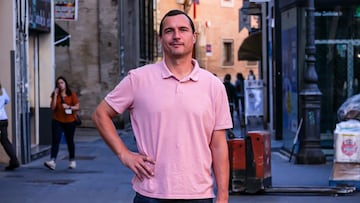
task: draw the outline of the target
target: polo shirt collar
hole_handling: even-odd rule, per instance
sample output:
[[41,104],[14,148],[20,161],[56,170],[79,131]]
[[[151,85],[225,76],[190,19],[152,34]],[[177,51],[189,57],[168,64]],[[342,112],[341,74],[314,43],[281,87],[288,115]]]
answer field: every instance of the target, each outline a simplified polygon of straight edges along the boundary
[[[182,80],[187,80],[198,81],[199,79],[200,68],[198,62],[194,59],[192,59],[192,63],[194,66],[194,67],[191,73],[186,77]],[[164,60],[162,60],[161,64],[161,74],[163,79],[169,78],[171,77],[175,77],[169,70]]]

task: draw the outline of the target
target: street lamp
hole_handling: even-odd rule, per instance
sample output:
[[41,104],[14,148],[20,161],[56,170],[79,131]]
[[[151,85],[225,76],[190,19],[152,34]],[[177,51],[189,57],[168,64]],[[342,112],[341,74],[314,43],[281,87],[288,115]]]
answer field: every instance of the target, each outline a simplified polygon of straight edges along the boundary
[[304,74],[304,87],[300,94],[302,101],[302,112],[304,124],[301,136],[300,137],[300,147],[299,152],[296,158],[296,163],[301,164],[322,164],[326,162],[325,155],[321,150],[320,143],[320,120],[321,98],[322,94],[319,89],[317,84],[318,78],[315,68],[315,64],[316,60],[315,55],[316,51],[315,42],[315,35],[314,0],[308,0],[307,14],[306,19],[306,46],[305,50],[306,58],[305,60],[306,64],[306,68]]

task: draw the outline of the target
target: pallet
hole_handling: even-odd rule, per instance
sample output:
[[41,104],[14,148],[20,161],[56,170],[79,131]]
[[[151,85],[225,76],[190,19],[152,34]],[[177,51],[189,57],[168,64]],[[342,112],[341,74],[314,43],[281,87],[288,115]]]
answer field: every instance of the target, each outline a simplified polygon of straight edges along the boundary
[[330,179],[329,181],[329,185],[332,186],[338,187],[341,186],[355,187],[356,189],[356,191],[360,191],[360,180],[334,180]]
[[264,192],[265,191],[267,193],[309,193],[328,194],[349,194],[355,191],[356,189],[353,187],[342,186],[340,187],[317,187],[311,186],[293,187],[289,186],[291,187],[275,187],[265,188]]

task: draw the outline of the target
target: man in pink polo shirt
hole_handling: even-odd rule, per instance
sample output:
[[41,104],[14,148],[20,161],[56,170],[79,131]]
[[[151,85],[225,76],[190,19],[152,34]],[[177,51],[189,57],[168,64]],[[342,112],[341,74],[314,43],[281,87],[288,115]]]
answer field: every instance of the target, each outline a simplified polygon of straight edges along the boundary
[[[200,68],[196,60],[192,58],[192,52],[196,37],[194,25],[188,14],[178,10],[171,10],[161,20],[159,39],[163,47],[164,59],[160,62],[131,70],[128,74],[105,98],[96,109],[92,118],[100,134],[122,163],[134,172],[133,189],[137,192],[133,203],[150,202],[206,202],[212,203],[215,196],[214,187],[216,182],[216,203],[228,202],[229,162],[225,130],[232,128],[232,124],[226,92],[223,83],[210,72]],[[111,119],[129,109],[131,121],[139,153],[129,151],[118,135]]]

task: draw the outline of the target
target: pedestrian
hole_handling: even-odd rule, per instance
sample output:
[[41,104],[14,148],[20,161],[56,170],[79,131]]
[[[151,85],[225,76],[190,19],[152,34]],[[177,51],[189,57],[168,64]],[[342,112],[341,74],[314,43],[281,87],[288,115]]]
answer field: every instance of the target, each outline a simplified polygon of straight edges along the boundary
[[[244,106],[245,103],[244,98],[244,77],[242,73],[237,73],[236,78],[237,78],[235,82],[236,94],[237,98],[237,102],[235,102],[235,106],[237,114],[237,115],[241,121],[240,124],[241,125],[243,126],[244,125],[242,117],[244,110],[245,107]],[[239,104],[240,102],[240,106]]]
[[231,82],[231,76],[230,74],[226,74],[224,77],[224,79],[223,83],[225,87],[227,95],[229,106],[229,108],[231,116],[232,121],[234,124],[234,120],[233,117],[235,104],[237,99],[236,98],[236,91],[235,87]]
[[5,167],[5,171],[10,171],[14,170],[20,166],[19,162],[12,144],[11,143],[8,138],[8,134],[7,130],[8,124],[8,119],[5,108],[5,105],[9,103],[10,99],[5,89],[2,86],[0,81],[0,141],[6,153],[9,157],[10,158],[9,163],[9,165]]
[[[100,134],[122,163],[133,171],[135,175],[132,181],[135,192],[134,203],[147,202],[212,202],[215,195],[213,190],[215,181],[217,190],[216,203],[228,202],[229,162],[225,130],[232,127],[228,103],[224,86],[220,80],[208,71],[200,68],[198,62],[191,57],[196,38],[194,24],[187,14],[179,10],[170,10],[163,18],[160,23],[159,40],[162,46],[164,57],[162,61],[131,70],[128,74],[100,103],[93,114],[92,118]],[[129,151],[119,136],[111,119],[129,109],[133,129],[137,143],[138,153]]]
[[256,80],[256,77],[253,71],[254,70],[249,70],[248,80]]
[[74,135],[76,127],[76,115],[79,108],[79,101],[77,96],[75,92],[71,90],[67,81],[64,77],[61,76],[56,79],[55,89],[51,95],[51,102],[50,106],[53,111],[52,120],[52,140],[50,160],[45,162],[44,161],[44,166],[54,171],[56,167],[56,160],[62,135],[64,134],[67,145],[69,156],[69,169],[76,169],[75,152]]

